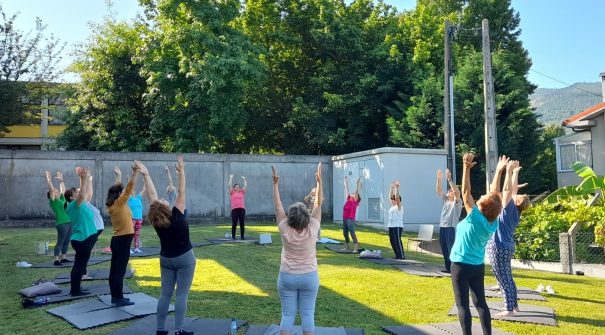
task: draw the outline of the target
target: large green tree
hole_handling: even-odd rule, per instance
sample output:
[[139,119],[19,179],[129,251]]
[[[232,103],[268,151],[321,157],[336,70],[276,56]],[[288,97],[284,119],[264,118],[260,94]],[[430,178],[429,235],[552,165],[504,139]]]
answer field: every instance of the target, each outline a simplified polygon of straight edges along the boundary
[[102,24],[96,27],[92,36],[79,52],[77,61],[71,66],[72,70],[80,76],[81,81],[75,85],[75,90],[68,101],[70,111],[64,117],[68,126],[57,142],[68,149],[75,150],[142,151],[156,151],[160,149],[158,142],[151,136],[149,128],[152,118],[150,111],[145,105],[143,96],[147,88],[145,80],[140,74],[141,66],[134,62],[136,51],[142,44],[141,36],[146,30],[145,25],[121,23],[108,19]]

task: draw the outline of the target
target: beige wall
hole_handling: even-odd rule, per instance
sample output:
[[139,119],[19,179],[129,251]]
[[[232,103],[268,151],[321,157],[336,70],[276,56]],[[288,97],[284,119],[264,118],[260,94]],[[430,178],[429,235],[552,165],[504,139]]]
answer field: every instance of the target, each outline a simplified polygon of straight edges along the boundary
[[593,170],[599,175],[605,175],[605,114],[601,114],[601,115],[594,119],[598,125],[592,127],[591,132],[592,140]]

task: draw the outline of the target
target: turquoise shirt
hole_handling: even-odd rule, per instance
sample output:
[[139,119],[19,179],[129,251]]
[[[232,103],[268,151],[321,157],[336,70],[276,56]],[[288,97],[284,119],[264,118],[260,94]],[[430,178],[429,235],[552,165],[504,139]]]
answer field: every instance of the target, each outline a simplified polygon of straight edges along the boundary
[[92,235],[98,233],[94,221],[94,214],[84,201],[80,206],[78,206],[76,199],[68,204],[66,210],[69,216],[72,227],[72,233],[71,240],[83,241]]
[[490,224],[486,218],[479,210],[477,206],[474,206],[470,214],[456,226],[456,230],[455,241],[450,254],[450,261],[474,265],[480,265],[484,263],[485,249],[487,243],[498,227],[498,223],[497,219]]
[[128,202],[127,202],[132,214],[132,219],[138,220],[142,220],[143,218],[143,210],[142,195],[140,194],[138,195],[132,195],[128,198]]

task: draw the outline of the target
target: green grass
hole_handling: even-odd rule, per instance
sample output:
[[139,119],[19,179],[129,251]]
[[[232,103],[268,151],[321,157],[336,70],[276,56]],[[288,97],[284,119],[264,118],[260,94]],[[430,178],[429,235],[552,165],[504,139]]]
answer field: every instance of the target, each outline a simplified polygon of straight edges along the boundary
[[[359,260],[355,256],[334,253],[318,245],[320,285],[316,310],[316,324],[323,326],[342,326],[365,329],[366,334],[385,334],[380,329],[380,325],[415,324],[457,321],[455,317],[448,316],[447,312],[454,302],[450,280],[446,278],[427,278],[409,275],[389,266],[383,266]],[[281,248],[276,226],[250,223],[246,230],[249,237],[264,232],[271,232],[274,245],[212,245],[194,249],[198,261],[195,277],[189,298],[188,316],[212,318],[236,317],[257,324],[278,324],[280,320],[280,304],[276,286]],[[17,261],[41,262],[51,257],[34,255],[34,241],[53,241],[57,232],[51,228],[0,229],[0,264],[3,282],[0,291],[0,334],[104,334],[127,325],[130,321],[105,326],[81,332],[64,321],[45,312],[57,304],[29,310],[20,307],[20,297],[15,293],[43,275],[50,279],[69,269],[24,269],[14,267]],[[515,269],[514,274],[518,286],[536,287],[540,283],[553,286],[558,295],[548,297],[548,302],[520,302],[549,306],[556,311],[558,327],[497,321],[492,322],[495,327],[518,334],[602,334],[605,326],[605,280]],[[158,297],[160,275],[158,258],[131,258],[131,266],[136,270],[135,277],[126,281],[131,288]],[[387,257],[393,256],[386,233],[359,227],[358,233],[362,248],[381,248]],[[224,225],[192,225],[191,230],[192,242],[201,241],[205,238],[221,236],[231,228]],[[143,246],[160,245],[155,232],[146,225],[142,232]],[[340,228],[333,224],[325,224],[322,229],[322,236],[341,240]],[[106,229],[97,244],[98,248],[109,246],[110,229]],[[486,286],[496,283],[491,270],[487,269]],[[441,258],[431,258],[425,255],[423,260],[440,263]],[[408,251],[407,257],[417,258],[422,256]],[[94,267],[109,267],[108,262]]]

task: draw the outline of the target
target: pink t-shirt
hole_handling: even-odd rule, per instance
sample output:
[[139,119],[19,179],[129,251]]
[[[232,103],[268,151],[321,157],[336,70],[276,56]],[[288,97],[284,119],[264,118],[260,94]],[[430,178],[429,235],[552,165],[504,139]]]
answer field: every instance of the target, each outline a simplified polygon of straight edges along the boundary
[[299,233],[296,229],[290,227],[285,219],[280,222],[278,226],[281,238],[282,246],[280,272],[292,274],[302,274],[312,272],[317,270],[316,248],[316,243],[320,226],[320,222],[314,218],[310,218],[309,225]]
[[353,219],[354,221],[356,214],[356,210],[359,205],[360,201],[358,200],[354,200],[354,198],[350,196],[347,196],[347,199],[344,205],[343,210],[343,219]]
[[244,198],[245,190],[243,189],[238,190],[240,191],[231,191],[230,194],[231,205],[231,209],[241,208],[245,208],[244,202]]

